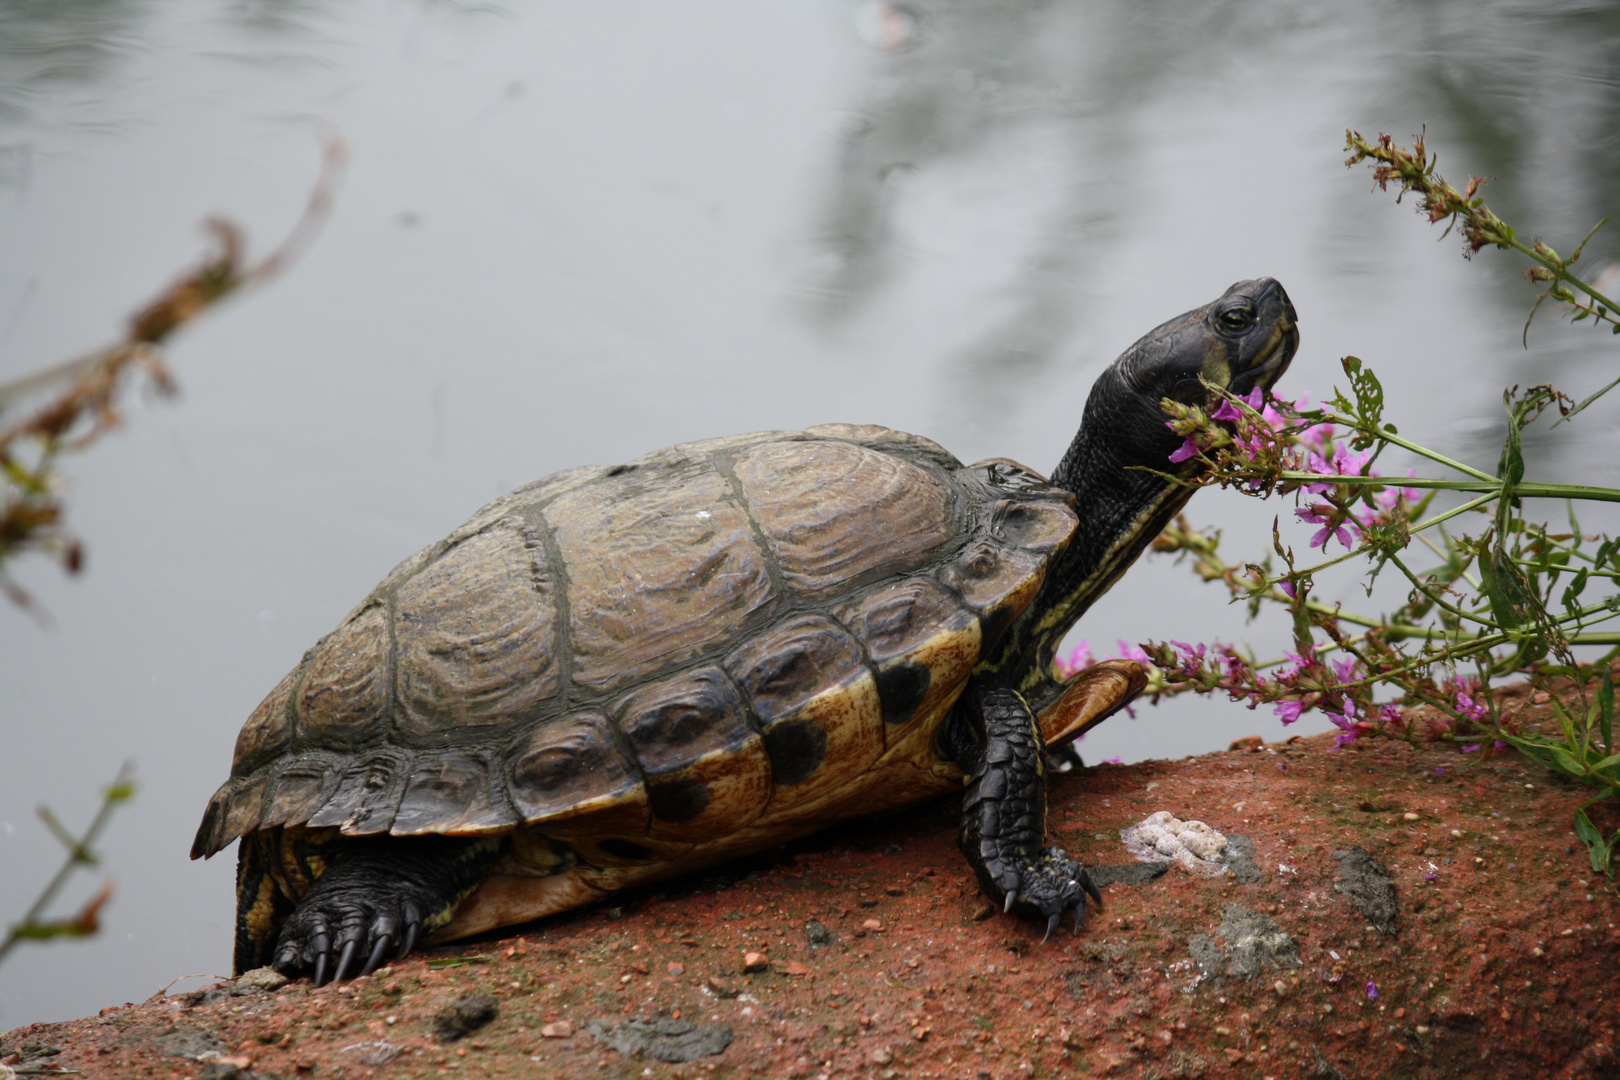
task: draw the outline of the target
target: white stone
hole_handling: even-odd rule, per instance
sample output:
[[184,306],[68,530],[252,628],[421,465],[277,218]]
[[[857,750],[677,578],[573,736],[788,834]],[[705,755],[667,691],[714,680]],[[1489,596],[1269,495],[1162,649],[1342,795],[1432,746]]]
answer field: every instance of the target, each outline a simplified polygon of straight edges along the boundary
[[1225,836],[1202,821],[1192,820],[1183,822],[1167,811],[1158,811],[1131,827],[1121,830],[1121,837],[1128,851],[1140,861],[1175,861],[1192,872],[1205,876],[1214,876],[1228,872],[1228,867],[1218,859],[1227,846]]

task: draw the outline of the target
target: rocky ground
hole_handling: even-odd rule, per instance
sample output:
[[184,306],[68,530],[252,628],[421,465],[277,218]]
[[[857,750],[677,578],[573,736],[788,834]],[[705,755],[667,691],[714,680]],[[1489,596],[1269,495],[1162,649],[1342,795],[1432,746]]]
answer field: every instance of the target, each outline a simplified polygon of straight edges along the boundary
[[[1042,945],[1039,928],[987,908],[955,848],[956,807],[950,799],[877,821],[852,823],[739,865],[495,937],[430,950],[337,989],[255,979],[103,1010],[96,1018],[19,1028],[0,1037],[0,1061],[21,1076],[66,1069],[88,1077],[413,1077],[455,1074],[621,1078],[866,1077],[1027,1078],[1071,1074],[1155,1078],[1238,1077],[1620,1077],[1620,910],[1572,834],[1571,814],[1584,795],[1516,754],[1494,757],[1366,740],[1337,753],[1326,735],[1178,760],[1091,768],[1055,778],[1051,801],[1056,839],[1108,880],[1105,911]],[[1167,814],[1132,846],[1175,853],[1178,829],[1188,849],[1166,867],[1135,859],[1120,833],[1159,811]],[[1203,820],[1221,836],[1177,824]]]

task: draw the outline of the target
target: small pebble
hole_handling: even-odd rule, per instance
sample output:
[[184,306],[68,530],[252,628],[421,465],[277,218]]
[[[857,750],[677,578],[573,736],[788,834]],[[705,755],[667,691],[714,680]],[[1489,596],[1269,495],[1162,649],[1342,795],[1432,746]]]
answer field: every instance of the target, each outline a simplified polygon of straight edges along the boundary
[[554,1038],[558,1039],[570,1037],[573,1033],[573,1024],[565,1019],[551,1023],[545,1024],[541,1029],[541,1035],[545,1038]]
[[768,968],[768,961],[765,955],[759,952],[751,951],[745,953],[743,967],[745,973],[762,972]]
[[863,920],[862,929],[873,932],[881,932],[883,928],[882,920],[874,919]]

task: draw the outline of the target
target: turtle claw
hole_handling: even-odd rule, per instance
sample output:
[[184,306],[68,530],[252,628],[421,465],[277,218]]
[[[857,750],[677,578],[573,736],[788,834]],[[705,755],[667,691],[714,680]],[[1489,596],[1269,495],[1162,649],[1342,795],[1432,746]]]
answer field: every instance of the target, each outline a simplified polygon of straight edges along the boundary
[[1017,868],[1017,885],[1005,893],[1004,910],[1010,912],[1016,908],[1022,914],[1045,918],[1047,923],[1042,942],[1047,942],[1058,927],[1065,912],[1073,911],[1075,935],[1079,933],[1089,896],[1100,910],[1102,903],[1100,893],[1084,869],[1059,848],[1048,847],[1033,859],[1023,858]]
[[[420,918],[412,914],[407,917],[404,937],[397,958],[403,959],[411,952],[415,945],[420,929]],[[411,910],[408,905],[407,910]]]
[[357,937],[349,937],[343,947],[334,978],[334,982],[343,982],[349,975],[351,966],[354,960],[359,943]]
[[329,957],[329,951],[322,951],[316,957],[313,983],[316,988],[324,986],[327,981],[326,977]]
[[389,936],[384,935],[377,938],[375,946],[360,972],[361,977],[372,974],[381,965],[392,942]]

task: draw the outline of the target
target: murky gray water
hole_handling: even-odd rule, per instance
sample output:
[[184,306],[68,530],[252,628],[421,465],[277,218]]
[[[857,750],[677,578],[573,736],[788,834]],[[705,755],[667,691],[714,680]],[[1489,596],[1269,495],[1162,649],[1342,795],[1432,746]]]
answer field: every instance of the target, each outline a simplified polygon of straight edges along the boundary
[[[1094,2],[718,3],[187,2],[0,0],[0,381],[113,339],[123,318],[196,257],[201,217],[223,210],[267,245],[293,222],[315,174],[317,127],[340,130],[354,155],[336,210],[314,250],[283,279],[211,316],[171,352],[183,399],[131,407],[128,428],[68,465],[73,523],[89,544],[89,571],[72,582],[37,560],[16,569],[55,620],[51,631],[0,607],[0,919],[16,918],[59,856],[32,809],[47,800],[75,827],[88,818],[97,786],[133,757],[144,788],[107,835],[105,868],[120,890],[94,941],[25,949],[0,971],[0,1027],[88,1013],[230,963],[232,858],[192,865],[185,855],[207,797],[225,774],[238,724],[282,674],[393,564],[514,484],[575,464],[620,461],[680,439],[839,420],[879,422],[933,436],[965,459],[1007,454],[1046,471],[1062,454],[1094,374],[1143,331],[1248,276],[1278,276],[1300,309],[1305,344],[1283,389],[1322,395],[1346,352],[1366,357],[1385,377],[1402,430],[1483,465],[1496,459],[1500,386],[1550,380],[1581,394],[1613,376],[1615,340],[1547,320],[1518,345],[1529,295],[1508,255],[1457,258],[1458,247],[1340,165],[1343,128],[1429,133],[1449,176],[1490,173],[1493,207],[1562,250],[1620,202],[1620,13],[1602,4]],[[1183,569],[1148,559],[1082,625],[1091,640],[1224,637],[1276,652],[1283,628],[1242,619]],[[1088,758],[1178,756],[1278,730],[1275,719],[1218,702],[1183,701],[1112,722],[1082,744]],[[1620,483],[1616,407],[1536,442],[1540,475]],[[1206,492],[1191,516],[1224,528],[1233,557],[1254,552],[1282,507]],[[1593,270],[1620,256],[1613,233],[1589,248]]]

